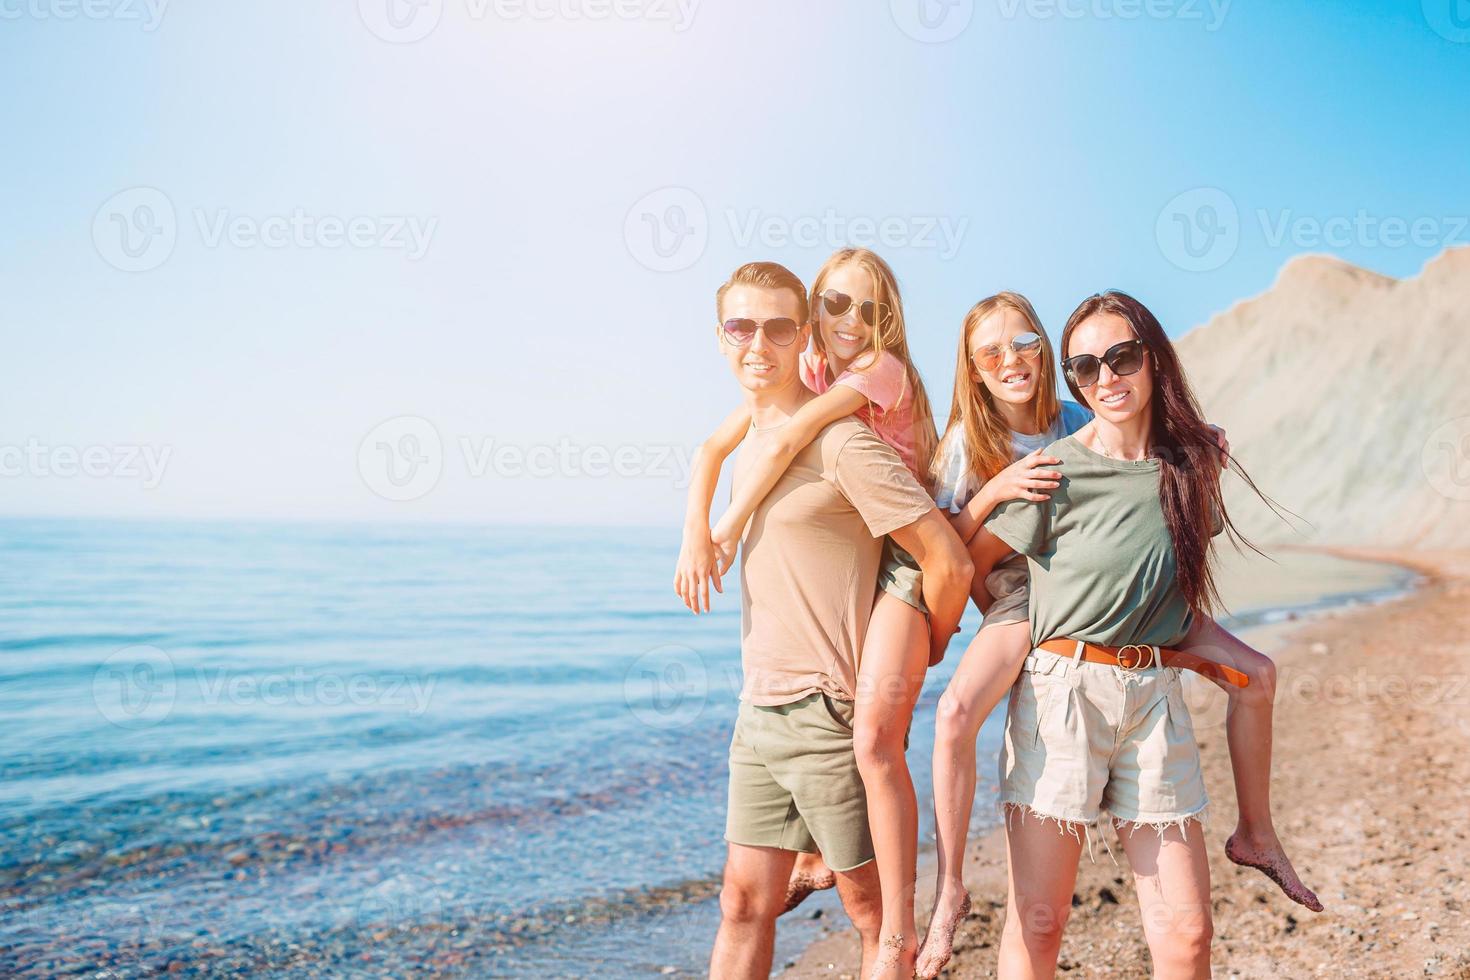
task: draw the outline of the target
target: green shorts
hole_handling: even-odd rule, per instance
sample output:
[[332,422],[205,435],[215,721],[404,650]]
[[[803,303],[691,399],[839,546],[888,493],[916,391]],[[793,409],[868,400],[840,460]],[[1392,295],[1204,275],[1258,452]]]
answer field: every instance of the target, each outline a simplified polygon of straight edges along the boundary
[[854,705],[817,692],[792,703],[776,706],[757,706],[741,702],[730,748],[730,769],[726,840],[731,843],[806,852],[820,851],[827,865],[835,871],[849,871],[873,860],[865,794],[854,752],[852,725]]
[[890,538],[885,536],[878,579],[878,590],[894,596],[927,615],[928,611],[922,596],[922,572],[914,557]]

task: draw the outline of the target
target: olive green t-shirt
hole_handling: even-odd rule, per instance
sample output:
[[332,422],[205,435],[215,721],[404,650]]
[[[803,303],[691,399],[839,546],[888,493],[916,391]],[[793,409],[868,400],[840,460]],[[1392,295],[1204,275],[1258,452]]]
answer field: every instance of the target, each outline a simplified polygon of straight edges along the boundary
[[1061,460],[1062,480],[1047,502],[1011,500],[998,506],[984,526],[1027,559],[1031,583],[1029,609],[1033,645],[1054,638],[1079,639],[1104,645],[1143,644],[1166,646],[1178,643],[1192,626],[1192,614],[1176,579],[1176,557],[1160,499],[1160,463],[1157,459],[1121,460],[1099,455],[1070,435],[1049,445],[1044,452]]

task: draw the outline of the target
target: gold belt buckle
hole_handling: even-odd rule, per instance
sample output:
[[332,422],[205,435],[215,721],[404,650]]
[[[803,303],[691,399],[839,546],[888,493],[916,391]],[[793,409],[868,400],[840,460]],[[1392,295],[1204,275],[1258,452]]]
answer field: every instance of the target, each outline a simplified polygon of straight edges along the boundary
[[[1151,646],[1143,644],[1127,644],[1118,648],[1118,666],[1127,671],[1142,669],[1146,664],[1151,664],[1153,660],[1153,650]],[[1127,662],[1126,655],[1130,650],[1135,652],[1135,658],[1132,663]]]

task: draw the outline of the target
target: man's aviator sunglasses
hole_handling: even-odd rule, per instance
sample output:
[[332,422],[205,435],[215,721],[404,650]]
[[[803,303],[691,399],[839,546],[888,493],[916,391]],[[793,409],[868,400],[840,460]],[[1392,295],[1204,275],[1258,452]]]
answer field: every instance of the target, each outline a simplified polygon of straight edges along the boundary
[[728,343],[738,347],[748,346],[755,337],[757,330],[763,331],[767,341],[777,346],[784,347],[790,346],[796,339],[802,326],[790,317],[774,317],[763,320],[748,318],[732,318],[721,324],[721,330]]

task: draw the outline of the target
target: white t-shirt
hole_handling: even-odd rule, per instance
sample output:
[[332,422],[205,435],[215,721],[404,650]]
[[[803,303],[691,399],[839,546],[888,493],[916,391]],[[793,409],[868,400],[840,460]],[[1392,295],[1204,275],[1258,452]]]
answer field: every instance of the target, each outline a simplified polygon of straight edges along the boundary
[[[937,484],[935,500],[939,507],[952,513],[959,513],[984,484],[970,469],[962,429],[958,426],[952,426],[938,448]],[[1092,419],[1091,411],[1071,401],[1061,401],[1059,416],[1046,431],[1034,435],[1012,432],[1013,461],[1072,434]]]

